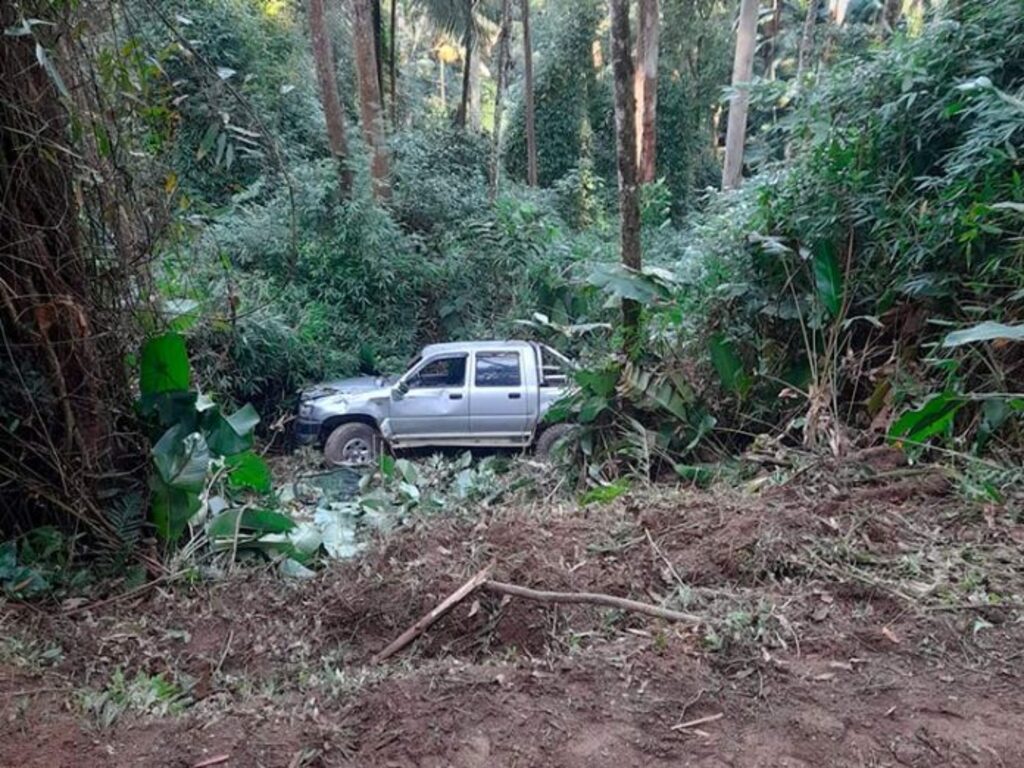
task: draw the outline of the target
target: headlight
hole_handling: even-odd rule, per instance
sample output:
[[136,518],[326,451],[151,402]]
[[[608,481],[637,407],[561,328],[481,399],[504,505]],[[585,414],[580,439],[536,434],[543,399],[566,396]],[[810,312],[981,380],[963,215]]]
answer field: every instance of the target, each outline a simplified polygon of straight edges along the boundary
[[311,403],[303,403],[299,405],[299,410],[298,412],[300,417],[303,417],[311,415],[313,410],[313,407]]

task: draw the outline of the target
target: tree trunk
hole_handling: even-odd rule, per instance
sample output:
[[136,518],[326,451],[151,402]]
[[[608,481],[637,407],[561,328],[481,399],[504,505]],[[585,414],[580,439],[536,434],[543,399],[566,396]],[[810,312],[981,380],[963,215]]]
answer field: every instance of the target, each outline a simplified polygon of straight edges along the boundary
[[[636,271],[641,268],[641,252],[639,210],[637,184],[634,85],[633,64],[630,51],[629,0],[610,0],[610,27],[611,51],[614,85],[614,100],[620,217],[620,244],[622,265]],[[641,305],[634,300],[624,298],[622,302],[624,351],[627,358],[634,359],[639,351]]]
[[472,60],[470,70],[470,88],[468,112],[468,127],[474,131],[481,131],[481,99],[482,95],[481,80],[483,73],[483,59],[482,50],[478,49]]
[[814,29],[816,24],[819,5],[820,0],[808,0],[808,8],[803,27],[798,49],[798,58],[796,76],[795,78],[799,86],[806,68],[808,58],[810,55],[814,39]]
[[733,93],[729,108],[722,185],[723,190],[737,189],[741,184],[744,147],[745,143],[749,100],[749,85],[753,76],[753,59],[756,40],[759,4],[759,0],[742,0],[739,20],[732,78]]
[[383,51],[382,36],[383,22],[381,4],[381,0],[372,0],[372,11],[374,43],[376,73],[378,84],[378,91],[380,95],[382,107],[384,90],[383,81]]
[[473,38],[473,0],[465,0],[466,26],[463,38],[463,47],[464,51],[462,75],[462,86],[460,102],[455,115],[454,124],[461,129],[465,129],[469,105],[471,85],[471,77]]
[[537,186],[538,180],[537,154],[535,128],[534,94],[532,48],[529,14],[529,0],[521,0],[523,31],[524,63],[524,116],[527,152],[527,182],[529,186]]
[[635,83],[636,118],[636,135],[638,166],[638,179],[640,183],[654,182],[656,171],[656,114],[660,24],[658,0],[640,0],[637,40]]
[[886,33],[892,33],[896,28],[902,14],[902,8],[903,4],[902,0],[885,0],[884,9],[882,14],[884,29]]
[[331,151],[338,163],[340,180],[340,192],[343,199],[350,197],[352,186],[352,174],[348,162],[348,153],[343,111],[338,90],[332,49],[325,21],[324,0],[308,0],[308,12],[310,33],[317,77],[325,119],[328,139]]
[[510,0],[502,0],[501,22],[495,52],[495,76],[496,86],[494,110],[494,124],[492,136],[492,147],[490,165],[490,197],[492,201],[496,198],[499,180],[501,123],[503,115],[503,92],[506,82],[506,72],[511,21],[510,10]]
[[387,178],[388,174],[388,162],[384,137],[381,98],[379,87],[376,50],[374,46],[372,0],[352,0],[353,15],[352,20],[353,39],[357,77],[359,84],[361,125],[364,138],[371,152],[371,174],[373,181],[374,196],[378,199],[387,197],[389,193]]
[[398,98],[397,87],[397,14],[398,0],[390,0],[390,35],[389,58],[389,79],[391,103],[391,119],[393,130],[397,130],[397,102]]

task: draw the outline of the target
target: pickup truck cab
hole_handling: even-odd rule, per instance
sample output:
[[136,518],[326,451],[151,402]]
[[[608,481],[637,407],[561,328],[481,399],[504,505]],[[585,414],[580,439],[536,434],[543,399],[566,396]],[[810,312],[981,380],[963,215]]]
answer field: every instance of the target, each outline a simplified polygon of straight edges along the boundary
[[561,354],[545,345],[522,341],[481,341],[438,344],[426,346],[398,380],[367,377],[327,382],[302,393],[295,433],[299,444],[321,444],[328,464],[366,464],[375,460],[385,444],[398,448],[430,446],[483,447],[525,447],[538,442],[538,452],[545,453],[566,428],[561,425],[542,430],[540,421],[550,405],[565,393],[573,364]]

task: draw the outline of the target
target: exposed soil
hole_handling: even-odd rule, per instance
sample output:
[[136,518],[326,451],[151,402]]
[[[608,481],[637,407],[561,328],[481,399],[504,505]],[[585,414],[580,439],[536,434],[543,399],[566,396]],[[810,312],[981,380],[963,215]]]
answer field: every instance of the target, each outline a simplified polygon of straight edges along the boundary
[[[1024,529],[1019,508],[975,507],[955,497],[937,475],[906,473],[891,481],[838,468],[761,495],[662,489],[631,495],[605,507],[539,504],[482,511],[478,517],[434,518],[389,535],[359,561],[330,568],[310,582],[290,583],[249,570],[195,587],[155,588],[142,597],[69,613],[8,605],[0,616],[0,766],[457,766],[1024,766],[1024,571]],[[538,588],[605,592],[676,607],[707,618],[697,627],[583,606],[552,607],[478,592],[428,630],[413,646],[377,667],[369,658],[488,561],[494,560],[496,578]],[[158,675],[178,686],[170,696],[118,695],[119,681],[149,680]]]

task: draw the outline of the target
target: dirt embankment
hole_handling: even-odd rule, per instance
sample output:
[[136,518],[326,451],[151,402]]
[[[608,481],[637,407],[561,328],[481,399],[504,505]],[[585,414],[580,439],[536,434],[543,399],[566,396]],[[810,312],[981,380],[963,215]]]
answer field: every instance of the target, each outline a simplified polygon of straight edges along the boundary
[[[606,507],[542,506],[494,509],[475,519],[435,518],[391,535],[360,561],[331,568],[311,582],[288,584],[250,572],[203,587],[165,592],[68,616],[12,606],[2,609],[0,766],[567,766],[1024,766],[1024,610],[1024,526],[1018,509],[974,506],[948,494],[945,483],[928,474],[890,482],[839,481],[836,476],[761,495],[660,490],[630,496]],[[667,605],[705,617],[698,627],[584,606],[553,607],[482,593],[469,597],[406,650],[378,667],[369,658],[491,559],[499,579],[546,589],[604,592]]]

